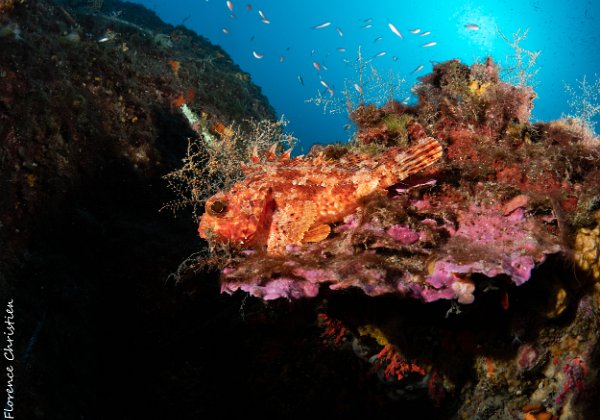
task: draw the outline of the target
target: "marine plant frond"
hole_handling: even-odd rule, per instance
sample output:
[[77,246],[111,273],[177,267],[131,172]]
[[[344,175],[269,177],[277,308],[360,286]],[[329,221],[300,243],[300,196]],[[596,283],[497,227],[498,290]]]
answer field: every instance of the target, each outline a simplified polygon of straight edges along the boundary
[[502,40],[513,49],[512,55],[507,55],[504,63],[501,67],[501,71],[502,79],[509,83],[513,84],[519,87],[529,86],[534,87],[537,85],[536,77],[539,70],[536,63],[542,51],[532,51],[522,48],[521,44],[527,37],[529,29],[522,31],[519,28],[512,36],[512,40],[510,39],[497,28],[497,31]]
[[320,91],[317,91],[316,95],[304,101],[307,103],[312,103],[318,107],[322,108],[324,114],[339,114],[345,111],[345,102],[341,100],[339,96],[335,97],[328,94],[327,96]]
[[596,118],[600,113],[600,78],[596,73],[592,82],[588,81],[585,74],[581,80],[576,80],[575,86],[565,83],[565,90],[569,96],[567,103],[571,112],[565,117],[574,119],[575,125],[579,127],[580,135],[584,138],[587,131],[590,136],[596,136],[595,130],[596,122]]
[[345,81],[345,89],[343,93],[346,97],[348,114],[358,107],[364,104],[372,104],[380,106],[395,98],[399,94],[403,96],[406,92],[402,90],[406,81],[402,76],[390,70],[388,74],[382,75],[371,63],[372,59],[365,61],[359,47],[357,54],[357,59],[354,64],[354,72],[357,78]]
[[346,112],[349,116],[358,108],[366,104],[372,104],[377,106],[381,106],[397,97],[398,95],[407,96],[407,91],[404,87],[406,81],[402,76],[390,70],[389,73],[382,75],[372,63],[373,59],[365,60],[359,47],[357,53],[357,58],[353,64],[355,77],[344,81],[344,87],[341,92],[342,98],[336,94],[326,94],[327,90],[317,92],[315,96],[306,100],[307,103],[312,103],[321,108],[325,114],[340,114]]
[[168,209],[176,213],[181,209],[191,207],[195,218],[201,214],[205,199],[217,192],[228,188],[243,177],[242,166],[248,162],[254,148],[261,151],[267,150],[274,144],[287,148],[293,147],[296,141],[295,137],[284,130],[287,122],[283,116],[278,120],[245,120],[238,124],[234,123],[227,127],[219,122],[213,124],[212,130],[215,134],[201,134],[195,138],[189,139],[186,155],[182,160],[183,165],[178,169],[169,173],[164,177],[169,187],[176,194],[176,199],[165,204],[161,210]]

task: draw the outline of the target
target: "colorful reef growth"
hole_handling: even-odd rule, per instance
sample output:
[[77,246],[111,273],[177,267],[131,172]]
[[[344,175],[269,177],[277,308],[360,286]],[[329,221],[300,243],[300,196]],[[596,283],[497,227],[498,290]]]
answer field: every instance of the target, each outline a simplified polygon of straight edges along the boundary
[[535,94],[531,87],[510,85],[499,78],[497,65],[489,59],[469,66],[455,60],[440,63],[413,89],[419,102],[409,106],[391,100],[380,108],[362,103],[350,114],[358,129],[350,145],[315,146],[306,157],[290,159],[289,153],[272,148],[249,155],[244,177],[207,200],[198,231],[216,249],[220,249],[221,290],[229,294],[241,290],[263,300],[313,298],[322,300],[329,322],[342,321],[344,333],[335,335],[335,346],[351,348],[377,371],[389,394],[398,399],[424,399],[444,413],[462,418],[576,418],[590,403],[586,397],[594,386],[598,350],[595,332],[600,295],[597,287],[600,250],[600,141],[591,133],[565,120],[530,123]]

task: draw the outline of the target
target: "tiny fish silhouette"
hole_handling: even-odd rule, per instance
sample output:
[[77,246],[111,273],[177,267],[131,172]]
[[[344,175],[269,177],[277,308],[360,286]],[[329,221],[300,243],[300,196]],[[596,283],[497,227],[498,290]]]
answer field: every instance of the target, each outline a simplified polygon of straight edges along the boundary
[[262,162],[255,151],[252,157],[252,164],[244,167],[245,178],[233,186],[229,191],[220,192],[206,201],[206,210],[201,219],[198,230],[201,237],[238,246],[247,246],[266,249],[268,255],[284,255],[287,246],[322,241],[330,235],[330,223],[339,222],[358,208],[361,199],[372,194],[384,194],[387,188],[435,163],[442,157],[442,147],[437,140],[427,137],[408,149],[392,148],[377,156],[348,154],[336,161],[328,161],[321,155],[314,158],[290,157],[291,149],[276,157],[274,146],[268,152]]

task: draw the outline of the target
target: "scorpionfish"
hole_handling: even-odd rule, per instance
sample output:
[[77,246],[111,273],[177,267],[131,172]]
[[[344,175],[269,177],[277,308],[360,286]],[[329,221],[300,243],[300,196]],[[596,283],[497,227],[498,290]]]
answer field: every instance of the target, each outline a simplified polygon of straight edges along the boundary
[[313,158],[298,157],[290,159],[290,149],[277,157],[273,146],[267,153],[262,163],[255,150],[251,159],[252,163],[243,167],[244,179],[233,185],[231,189],[216,194],[207,200],[198,230],[201,237],[214,241],[227,242],[234,245],[266,249],[268,255],[284,255],[288,246],[321,241],[327,238],[331,232],[330,224],[340,222],[359,207],[361,199],[372,194],[382,194],[391,186],[435,163],[442,155],[442,145],[429,136],[407,149],[398,147],[392,148],[377,156],[371,156],[349,153],[334,161],[326,160],[322,154]]

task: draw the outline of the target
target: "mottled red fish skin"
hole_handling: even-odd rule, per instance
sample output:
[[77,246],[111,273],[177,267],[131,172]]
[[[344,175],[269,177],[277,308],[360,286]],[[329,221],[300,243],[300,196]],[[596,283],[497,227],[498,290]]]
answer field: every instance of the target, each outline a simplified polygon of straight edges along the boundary
[[[442,155],[442,146],[434,138],[426,138],[408,149],[392,148],[377,156],[347,154],[337,161],[328,161],[321,155],[314,158],[296,158],[284,161],[261,162],[245,168],[245,178],[226,192],[221,192],[207,200],[205,213],[202,217],[199,227],[200,236],[239,245],[260,247],[270,246],[269,253],[282,254],[281,244],[302,244],[303,235],[312,227],[338,222],[358,208],[361,199],[371,194],[384,193],[386,188],[435,163]],[[226,210],[219,215],[207,210],[217,201],[226,205]],[[285,236],[275,240],[274,235]]]

